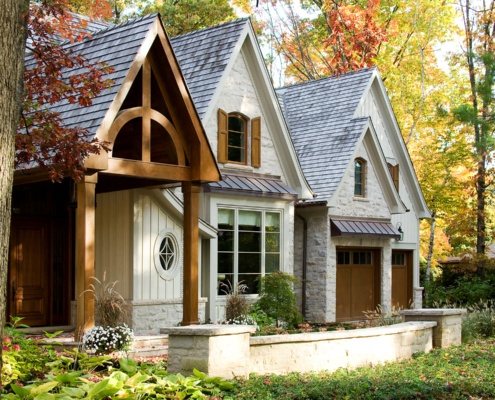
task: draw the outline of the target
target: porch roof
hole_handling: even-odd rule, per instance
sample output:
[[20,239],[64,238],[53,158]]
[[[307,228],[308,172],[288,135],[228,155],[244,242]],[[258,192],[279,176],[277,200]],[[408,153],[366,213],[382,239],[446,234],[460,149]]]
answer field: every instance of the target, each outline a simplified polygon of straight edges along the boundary
[[237,173],[235,175],[222,173],[222,181],[205,184],[203,188],[206,192],[210,192],[232,194],[242,194],[246,196],[269,197],[281,198],[291,200],[297,199],[297,192],[289,186],[280,180],[280,177],[253,174],[244,176]]
[[331,219],[331,236],[376,236],[384,238],[400,239],[401,235],[401,232],[388,222],[357,220]]

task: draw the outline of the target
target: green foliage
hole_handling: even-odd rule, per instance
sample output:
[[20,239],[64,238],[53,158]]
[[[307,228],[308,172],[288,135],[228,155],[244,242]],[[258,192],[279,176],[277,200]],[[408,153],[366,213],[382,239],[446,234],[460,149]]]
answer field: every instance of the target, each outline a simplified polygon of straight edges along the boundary
[[260,279],[259,298],[255,305],[266,314],[269,318],[273,318],[276,322],[277,328],[282,324],[286,324],[290,327],[295,327],[302,321],[302,317],[298,309],[296,301],[296,297],[293,290],[293,285],[298,282],[297,278],[291,275],[280,272],[276,272],[265,276]]
[[492,341],[484,343],[465,345],[442,350],[436,349],[428,354],[418,354],[414,359],[362,368],[354,370],[341,369],[333,373],[325,372],[310,374],[293,373],[285,376],[269,375],[252,375],[248,380],[240,379],[236,380],[237,392],[225,398],[274,400],[285,399],[311,400],[330,399],[381,399],[385,400],[404,399],[492,399],[495,392],[495,345]]
[[493,301],[481,301],[468,308],[468,313],[463,317],[462,328],[462,341],[468,343],[477,340],[495,337],[495,302]]
[[41,375],[45,364],[53,355],[53,352],[48,348],[37,345],[33,340],[28,338],[23,332],[18,330],[17,328],[27,327],[21,323],[22,318],[12,318],[12,322],[5,327],[4,334],[5,335],[2,339],[2,356],[1,379],[1,385],[5,386],[18,380],[28,380],[33,379]]
[[201,29],[234,19],[236,16],[233,9],[230,5],[228,0],[183,0],[179,1],[173,0],[156,0],[145,9],[145,13],[149,13],[160,12],[164,24],[168,34],[172,37]]

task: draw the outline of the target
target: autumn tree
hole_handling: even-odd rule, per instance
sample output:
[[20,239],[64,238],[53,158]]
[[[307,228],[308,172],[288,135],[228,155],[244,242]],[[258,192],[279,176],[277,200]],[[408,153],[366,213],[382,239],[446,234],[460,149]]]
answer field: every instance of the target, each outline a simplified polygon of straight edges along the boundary
[[459,0],[458,4],[462,14],[464,29],[464,43],[463,56],[466,68],[470,91],[465,103],[454,110],[454,114],[458,121],[471,127],[474,147],[473,153],[476,164],[475,186],[476,192],[476,250],[478,254],[484,254],[487,234],[486,203],[493,175],[491,171],[488,171],[489,164],[492,160],[492,154],[495,149],[494,143],[495,125],[495,100],[493,94],[495,87],[495,1],[472,2],[468,0]]
[[[87,132],[77,127],[67,127],[51,106],[66,103],[79,103],[81,107],[91,104],[91,99],[110,84],[105,76],[109,71],[104,65],[93,65],[71,48],[90,34],[85,31],[87,20],[68,13],[69,0],[32,2],[15,0],[0,1],[1,34],[0,45],[1,66],[0,71],[0,279],[0,328],[5,324],[6,289],[11,213],[11,200],[14,166],[19,169],[36,167],[47,169],[52,180],[60,180],[67,175],[78,180],[84,173],[84,159],[90,154],[99,153],[106,145],[90,139]],[[95,2],[99,10],[96,14],[103,13],[102,2]],[[23,73],[25,57],[26,65]]]
[[[3,328],[5,324],[6,300],[6,291],[11,213],[11,198],[13,179],[13,175],[15,135],[21,108],[22,88],[22,76],[26,31],[26,20],[29,1],[11,0],[3,0],[0,4],[0,55],[0,337],[3,337]],[[1,348],[0,350],[0,368],[1,366]]]
[[[172,37],[201,29],[234,19],[237,17],[234,9],[228,0],[157,0],[144,7],[143,13],[147,14],[156,12],[160,13],[168,35]],[[245,9],[249,9],[249,2],[245,0],[235,0],[232,4]]]

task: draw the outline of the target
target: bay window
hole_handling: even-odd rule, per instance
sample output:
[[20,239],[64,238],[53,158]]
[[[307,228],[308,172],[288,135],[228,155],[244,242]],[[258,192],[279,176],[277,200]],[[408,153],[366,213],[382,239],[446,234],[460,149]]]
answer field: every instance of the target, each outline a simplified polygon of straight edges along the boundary
[[218,213],[218,294],[224,294],[225,287],[221,285],[231,283],[233,289],[239,281],[247,286],[246,294],[257,294],[259,277],[280,270],[281,240],[281,213],[262,210],[246,210],[230,208],[219,208]]

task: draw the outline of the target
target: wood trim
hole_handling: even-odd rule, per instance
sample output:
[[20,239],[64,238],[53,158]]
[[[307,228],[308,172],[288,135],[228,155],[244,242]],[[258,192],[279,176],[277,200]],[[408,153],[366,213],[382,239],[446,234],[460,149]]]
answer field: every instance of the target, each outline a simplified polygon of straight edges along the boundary
[[398,192],[399,190],[399,164],[395,164],[397,165],[391,167],[390,170],[393,182]]
[[108,160],[109,162],[109,169],[103,172],[110,174],[127,176],[132,177],[137,177],[145,179],[155,179],[163,181],[170,181],[174,182],[181,181],[191,181],[191,167],[155,163],[113,158]]
[[261,167],[261,117],[257,117],[252,119],[251,128],[251,163],[252,167],[257,168]]
[[219,163],[227,163],[228,161],[227,148],[228,150],[228,114],[223,110],[219,108],[218,111],[218,149],[217,158]]
[[96,200],[95,189],[97,181],[97,174],[85,177],[83,181],[77,184],[76,236],[76,301],[77,305],[76,318],[76,341],[81,341],[83,333],[94,325],[94,297],[92,292],[87,290],[90,288],[91,280],[95,275],[95,214]]
[[142,105],[143,109],[142,128],[142,161],[146,162],[150,162],[151,158],[151,69],[149,61],[145,60],[142,69],[143,70],[142,79]]
[[182,185],[182,190],[184,197],[184,256],[183,279],[183,318],[181,324],[182,326],[199,324],[198,304],[199,302],[199,271],[198,273],[199,265],[199,229],[198,225],[199,217],[199,194],[201,190],[201,184],[196,182],[184,182]]

